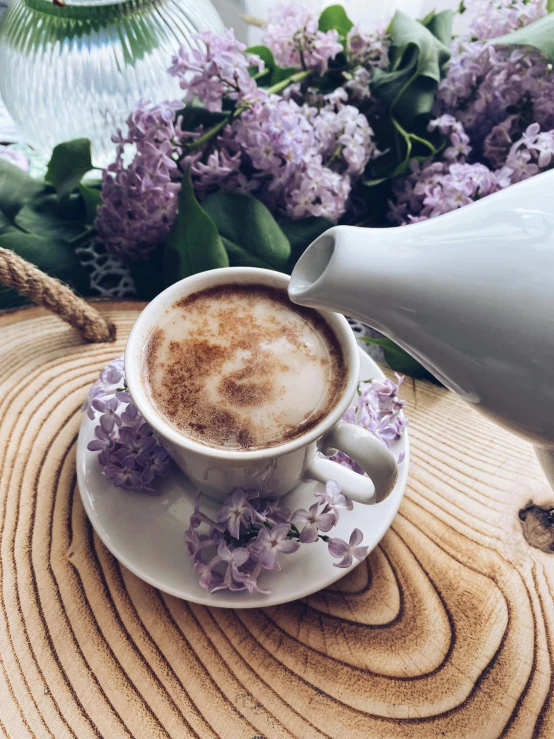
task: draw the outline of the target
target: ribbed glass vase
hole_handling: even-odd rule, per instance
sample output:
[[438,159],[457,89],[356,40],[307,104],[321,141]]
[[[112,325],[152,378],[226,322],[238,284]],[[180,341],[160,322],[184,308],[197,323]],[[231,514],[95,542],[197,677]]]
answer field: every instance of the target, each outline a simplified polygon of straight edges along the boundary
[[172,57],[181,44],[197,47],[198,43],[190,37],[198,31],[210,30],[220,34],[224,25],[209,0],[124,0],[118,3],[71,0],[65,5],[54,5],[52,0],[12,0],[0,26],[0,92],[7,108],[29,143],[47,156],[56,144],[73,138],[86,137],[92,139],[95,164],[102,166],[113,157],[113,145],[110,140],[113,131],[122,124],[136,101],[140,99],[156,102],[182,97],[177,80],[166,73]]

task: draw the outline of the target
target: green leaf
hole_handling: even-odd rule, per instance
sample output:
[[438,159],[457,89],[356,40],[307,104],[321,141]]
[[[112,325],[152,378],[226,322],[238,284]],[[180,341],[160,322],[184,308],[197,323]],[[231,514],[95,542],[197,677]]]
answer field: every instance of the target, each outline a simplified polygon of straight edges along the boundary
[[331,30],[337,30],[341,37],[346,37],[346,36],[353,26],[353,22],[348,17],[344,9],[341,5],[333,5],[324,9],[320,16],[318,25],[320,31],[325,32]]
[[409,354],[391,340],[385,337],[381,338],[365,337],[361,337],[360,341],[382,347],[385,360],[393,370],[417,379],[426,379],[437,383],[436,378],[423,367]]
[[[70,285],[81,294],[86,295],[90,289],[90,282],[88,274],[76,256],[71,246],[64,241],[42,237],[34,234],[26,234],[16,231],[0,235],[0,247],[9,249],[35,265],[40,269]],[[14,290],[3,287],[0,291],[0,308],[13,307],[27,302]]]
[[[407,124],[411,124],[418,116],[431,114],[437,86],[450,55],[449,48],[424,25],[401,11],[396,11],[389,28],[393,46],[392,53],[393,62],[390,71],[375,69],[372,85],[373,93],[387,104],[390,112]],[[434,29],[443,34],[447,19],[434,22]]]
[[255,255],[251,253],[236,243],[222,236],[222,240],[228,255],[229,261],[229,265],[233,267],[237,266],[248,267],[253,267],[265,269],[273,269],[273,267]]
[[[554,15],[549,14],[530,24],[497,38],[491,40],[491,43],[498,45],[507,45],[530,46],[539,50],[547,56],[552,61],[554,61]],[[549,6],[549,13],[553,12]]]
[[319,236],[334,225],[331,221],[323,217],[317,217],[314,216],[294,221],[288,221],[280,223],[281,229],[290,242],[291,251],[291,255],[287,263],[284,268],[285,272],[290,274],[299,258],[310,244]]
[[91,144],[89,139],[81,138],[57,145],[54,149],[47,170],[45,179],[54,186],[60,197],[64,197],[72,192],[79,183],[84,175],[93,168],[91,157]]
[[197,273],[216,268],[229,266],[229,260],[224,246],[215,224],[208,214],[200,205],[195,196],[189,172],[183,180],[179,198],[179,209],[177,219],[166,240],[164,255],[164,275],[166,287],[179,280]]
[[370,179],[362,181],[362,184],[368,187],[374,187],[380,185],[385,182],[390,178],[388,177],[382,177],[380,178]]
[[280,270],[284,268],[291,254],[291,248],[288,240],[268,209],[258,200],[250,196],[236,193],[217,192],[207,197],[203,203],[204,209],[211,217],[224,241],[232,266],[256,266]]
[[55,194],[41,193],[24,205],[14,219],[15,226],[28,233],[33,233],[46,238],[60,239],[68,242],[85,232],[86,212],[83,202],[80,197],[75,195],[61,201]]
[[19,231],[5,215],[0,211],[0,234],[16,231]]
[[276,65],[273,53],[271,51],[267,46],[263,45],[257,45],[248,48],[245,50],[245,54],[251,54],[259,56],[265,64],[266,69],[272,70]]
[[452,34],[453,14],[452,10],[445,10],[438,13],[434,12],[430,13],[423,23],[428,29],[444,46],[449,47],[452,39]]
[[87,224],[92,224],[95,220],[98,207],[102,204],[102,200],[101,189],[93,187],[81,183],[79,186],[79,193],[82,199],[85,209],[85,220]]
[[554,0],[547,0],[547,11],[549,14],[553,12],[554,12]]
[[287,79],[298,72],[297,67],[281,67],[277,64],[271,51],[267,46],[260,45],[247,48],[246,53],[257,54],[264,62],[268,74],[263,74],[258,81],[259,86],[270,87]]
[[17,167],[5,160],[0,159],[0,210],[7,219],[11,221],[27,201],[42,190],[44,189],[44,184],[34,179]]

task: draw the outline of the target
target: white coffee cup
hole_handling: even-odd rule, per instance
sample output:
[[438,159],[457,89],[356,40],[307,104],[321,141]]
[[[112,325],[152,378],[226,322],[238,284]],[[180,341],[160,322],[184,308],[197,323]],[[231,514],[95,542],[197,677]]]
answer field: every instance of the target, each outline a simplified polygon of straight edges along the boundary
[[[353,400],[357,387],[359,372],[359,353],[355,338],[345,318],[338,314],[319,311],[340,342],[347,371],[347,379],[340,399],[320,422],[300,436],[275,446],[248,451],[211,447],[193,440],[173,427],[157,410],[148,397],[142,375],[144,346],[152,330],[157,327],[159,319],[176,301],[196,292],[218,285],[256,284],[286,289],[290,278],[282,273],[256,268],[234,267],[213,270],[197,274],[175,283],[157,296],[139,316],[129,336],[125,354],[125,368],[128,387],[134,402],[145,419],[160,437],[174,460],[196,486],[204,493],[217,500],[222,500],[235,488],[255,489],[265,496],[282,497],[303,481],[312,480],[326,482],[330,479],[336,480],[347,497],[361,503],[376,503],[387,497],[393,489],[397,474],[396,460],[384,444],[361,426],[341,422],[341,418]],[[357,461],[370,477],[363,476],[320,456],[320,452],[329,456],[340,450]]]

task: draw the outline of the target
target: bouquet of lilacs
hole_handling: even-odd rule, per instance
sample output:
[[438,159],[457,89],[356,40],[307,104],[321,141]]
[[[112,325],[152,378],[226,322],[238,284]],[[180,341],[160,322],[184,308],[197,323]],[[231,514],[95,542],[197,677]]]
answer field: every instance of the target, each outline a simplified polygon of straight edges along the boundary
[[[330,554],[340,560],[335,566],[343,568],[350,567],[354,559],[361,560],[367,556],[367,547],[361,546],[363,534],[355,528],[348,542],[326,534],[338,524],[341,509],[352,510],[354,504],[344,497],[337,482],[329,480],[324,491],[315,490],[315,502],[308,508],[292,512],[281,503],[254,490],[235,490],[224,502],[212,519],[201,510],[202,496],[198,494],[185,538],[186,551],[193,558],[195,571],[200,573],[200,585],[211,592],[224,589],[239,591],[269,593],[258,585],[257,580],[263,570],[280,570],[278,555],[296,552],[300,546],[321,541],[327,543]],[[93,440],[86,447],[96,455],[103,474],[117,488],[159,496],[156,483],[169,473],[171,460],[162,444],[133,403],[126,385],[123,358],[118,358],[108,363],[90,389],[82,409],[95,424]],[[344,421],[358,424],[369,430],[388,447],[403,436],[407,422],[403,414],[405,403],[397,396],[404,378],[397,376],[397,381],[376,379],[360,382],[355,402],[342,417]],[[365,474],[355,461],[341,451],[331,459],[360,474]],[[199,531],[201,524],[208,525],[208,530]],[[397,460],[400,465],[404,459],[401,454]]]
[[[222,38],[206,33],[197,38],[202,49],[176,49],[167,71],[180,82],[183,100],[140,102],[129,114],[126,129],[114,132],[115,159],[95,182],[88,140],[80,139],[56,146],[43,184],[34,180],[12,163],[0,158],[0,245],[14,250],[87,294],[87,275],[74,249],[94,238],[106,258],[126,263],[139,298],[149,299],[178,279],[212,268],[245,265],[290,272],[309,243],[335,223],[386,227],[431,218],[465,205],[552,167],[554,160],[554,15],[548,14],[546,0],[464,0],[459,9],[469,16],[468,32],[452,37],[452,11],[433,12],[418,21],[398,10],[384,26],[354,25],[340,5],[328,6],[318,18],[299,4],[277,4],[269,15],[263,45],[246,49],[229,29]],[[387,339],[379,339],[391,368],[414,373],[405,353]],[[0,307],[13,304],[14,294],[0,291]]]
[[[146,258],[165,243],[165,263],[171,266],[169,280],[189,273],[196,258],[202,267],[252,263],[288,270],[314,234],[339,221],[373,225],[402,224],[443,214],[550,167],[554,148],[551,64],[544,51],[551,52],[548,38],[554,27],[543,0],[470,0],[465,7],[472,16],[468,35],[451,40],[452,12],[432,13],[420,22],[398,11],[385,28],[354,26],[340,6],[327,7],[319,19],[300,5],[276,5],[269,15],[264,46],[245,49],[228,30],[224,38],[202,33],[203,51],[180,48],[168,72],[180,80],[187,108],[180,101],[138,105],[128,119],[128,131],[116,133],[117,159],[104,173],[103,200],[96,223],[98,235],[109,250],[127,259]],[[289,240],[253,252],[250,239],[241,243],[238,226],[248,214],[254,230],[259,219]],[[199,224],[211,237],[201,244],[188,237]],[[125,165],[126,146],[136,146],[134,161]]]

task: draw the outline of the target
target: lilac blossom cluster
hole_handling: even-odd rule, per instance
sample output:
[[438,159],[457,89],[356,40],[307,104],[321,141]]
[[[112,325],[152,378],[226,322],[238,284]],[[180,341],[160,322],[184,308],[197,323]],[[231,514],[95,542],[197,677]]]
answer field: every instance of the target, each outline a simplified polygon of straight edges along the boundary
[[370,85],[374,69],[386,69],[390,63],[389,54],[390,40],[387,35],[385,26],[378,26],[370,31],[356,25],[349,31],[346,42],[346,54],[351,66],[350,70],[343,73],[347,80],[344,86],[356,102],[363,102],[371,97]]
[[168,71],[170,75],[179,77],[181,89],[186,90],[185,101],[191,103],[197,98],[202,101],[208,111],[215,112],[222,110],[222,101],[226,98],[236,101],[255,100],[258,93],[258,86],[249,73],[249,67],[257,67],[259,72],[264,70],[264,64],[258,55],[244,53],[247,47],[235,39],[233,30],[226,29],[224,37],[219,37],[210,32],[198,34],[193,37],[202,43],[203,50],[181,46]]
[[[165,239],[176,217],[180,187],[180,176],[175,158],[179,153],[179,119],[175,120],[176,112],[184,106],[180,101],[152,105],[140,101],[127,119],[127,133],[118,130],[112,139],[117,145],[115,161],[103,171],[102,204],[98,209],[95,223],[98,241],[106,246],[107,250],[124,259],[146,257]],[[127,146],[133,146],[136,152],[130,165],[125,164]]]
[[126,389],[123,358],[119,358],[112,361],[103,369],[98,380],[93,384],[81,409],[92,420],[99,420],[94,430],[95,439],[88,444],[87,449],[96,453],[104,475],[111,480],[114,486],[155,495],[159,494],[152,485],[157,478],[168,474],[170,461],[168,454],[156,439],[150,426],[145,422]]
[[278,3],[270,10],[266,33],[264,41],[273,53],[276,61],[279,65],[285,67],[294,66],[303,69],[313,69],[323,73],[327,70],[328,62],[333,59],[343,50],[336,30],[321,32],[318,28],[318,21],[314,14],[299,4],[284,4]]
[[[200,585],[211,593],[221,590],[268,594],[272,591],[265,589],[257,582],[263,571],[277,571],[282,569],[277,557],[296,552],[302,545],[324,540],[332,557],[339,560],[334,566],[341,568],[349,568],[355,560],[362,561],[368,555],[368,547],[361,545],[363,535],[359,529],[354,529],[348,542],[326,535],[339,522],[340,510],[352,510],[354,504],[343,495],[337,481],[328,481],[324,490],[315,491],[316,502],[307,509],[299,509],[292,512],[278,500],[260,498],[258,492],[238,489],[228,496],[212,519],[201,510],[201,494],[196,495],[194,511],[185,535],[186,551],[193,559],[194,570],[200,574]],[[208,527],[203,531],[198,530],[202,524]]]
[[[199,51],[182,49],[170,72],[179,77],[182,88],[193,91],[200,102],[214,110],[220,110],[230,87],[229,75],[235,69],[236,94],[241,103],[240,112],[205,149],[201,148],[188,157],[196,193],[201,198],[212,191],[220,190],[254,194],[277,214],[285,214],[296,219],[311,216],[324,216],[335,221],[345,212],[354,179],[361,176],[368,161],[379,154],[373,140],[373,132],[365,116],[354,106],[348,104],[348,93],[340,87],[331,95],[319,98],[319,107],[296,103],[291,95],[277,95],[259,88],[251,77],[243,90],[242,76],[249,66],[245,61],[243,45],[235,41],[231,31],[223,41],[209,34],[202,34],[207,48],[208,71],[198,60]],[[292,12],[286,18],[282,38],[291,36],[291,28],[285,24],[299,20],[299,12]],[[277,20],[270,24],[273,33],[277,33]],[[332,57],[343,48],[340,44],[332,50]],[[192,133],[193,144],[198,134]]]
[[463,206],[505,187],[525,179],[551,167],[554,153],[554,79],[549,61],[534,49],[496,46],[489,40],[535,21],[546,14],[546,3],[542,0],[470,0],[465,4],[472,17],[469,34],[453,41],[451,58],[445,79],[440,84],[436,104],[437,118],[429,123],[429,130],[438,132],[446,137],[446,146],[434,160],[421,163],[412,161],[409,174],[393,182],[393,196],[389,202],[389,222],[400,225],[433,217]]
[[[360,382],[358,386],[358,392],[355,404],[350,407],[342,417],[343,421],[359,425],[371,432],[388,447],[394,442],[401,438],[408,423],[403,413],[406,403],[398,397],[400,388],[405,378],[396,374],[397,382],[389,379],[376,379]],[[343,452],[339,451],[331,459],[360,474],[365,474],[363,469],[352,459]],[[403,454],[397,460],[399,464],[403,462]]]
[[[117,132],[113,140],[118,144],[116,160],[103,173],[103,205],[99,208],[96,225],[99,240],[108,250],[125,259],[147,258],[166,237],[176,217],[178,193],[183,172],[190,166],[194,189],[200,200],[214,190],[251,194],[266,204],[275,215],[298,219],[310,216],[324,216],[335,222],[347,211],[354,186],[361,177],[368,161],[380,155],[371,126],[359,106],[370,96],[369,85],[374,69],[388,67],[389,42],[384,29],[366,31],[354,26],[347,36],[345,54],[347,62],[337,80],[337,89],[328,97],[310,87],[307,77],[323,73],[343,49],[336,30],[320,32],[316,16],[299,5],[280,5],[272,10],[265,40],[279,65],[298,67],[298,78],[308,86],[300,88],[300,81],[291,80],[285,89],[262,88],[256,80],[264,70],[264,63],[257,55],[249,54],[230,29],[222,39],[208,32],[195,36],[201,48],[182,47],[174,57],[168,73],[178,78],[187,103],[200,103],[210,112],[231,111],[216,131],[200,126],[191,131],[182,131],[178,111],[184,104],[170,101],[153,107],[140,102],[129,118],[127,133]],[[137,151],[130,164],[126,164],[130,146]]]

